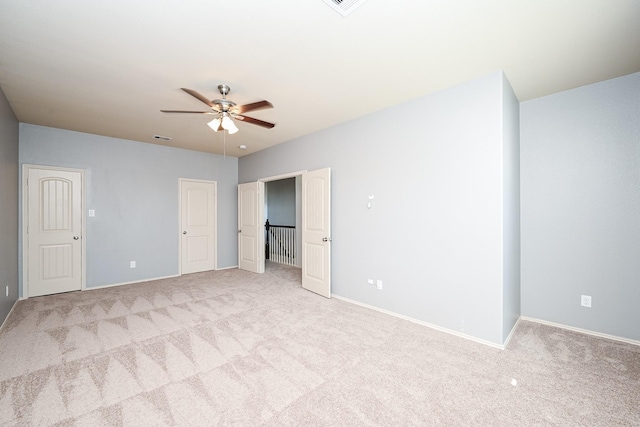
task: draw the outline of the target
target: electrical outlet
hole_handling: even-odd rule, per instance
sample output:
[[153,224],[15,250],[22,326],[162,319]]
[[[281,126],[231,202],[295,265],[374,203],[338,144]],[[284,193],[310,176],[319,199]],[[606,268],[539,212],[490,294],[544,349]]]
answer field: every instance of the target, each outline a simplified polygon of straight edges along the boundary
[[131,261],[130,264],[130,268],[136,268],[136,261]]
[[367,282],[369,285],[373,285],[374,284],[374,280],[372,279],[368,279]]
[[592,297],[587,295],[581,295],[581,306],[589,308],[591,308],[592,301]]
[[378,290],[382,290],[382,280],[377,280],[376,285]]

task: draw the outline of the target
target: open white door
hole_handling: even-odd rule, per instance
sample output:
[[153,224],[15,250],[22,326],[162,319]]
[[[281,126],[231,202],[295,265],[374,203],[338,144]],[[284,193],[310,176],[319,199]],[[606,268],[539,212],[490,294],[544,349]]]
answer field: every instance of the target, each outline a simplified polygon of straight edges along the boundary
[[180,179],[181,239],[180,251],[181,267],[181,274],[186,274],[212,270],[216,269],[216,182],[209,181]]
[[263,256],[264,248],[264,233],[262,223],[262,218],[264,190],[264,182],[251,182],[253,183],[239,184],[238,189],[238,263],[240,269],[251,271],[257,273],[264,273],[264,268]]
[[331,298],[331,244],[330,201],[331,197],[330,168],[303,173],[302,179],[302,286],[306,289],[328,298]]
[[27,232],[28,264],[26,293],[28,297],[81,290],[83,279],[82,271],[83,267],[82,225],[83,193],[82,188],[83,173],[74,171],[28,168],[27,193],[27,208],[28,214],[26,228]]

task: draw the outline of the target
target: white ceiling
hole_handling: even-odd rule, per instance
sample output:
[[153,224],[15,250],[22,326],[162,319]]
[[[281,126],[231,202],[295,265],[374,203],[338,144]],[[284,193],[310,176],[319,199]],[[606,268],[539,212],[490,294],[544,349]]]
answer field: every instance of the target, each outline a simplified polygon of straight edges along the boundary
[[223,135],[205,126],[211,115],[161,114],[160,109],[206,110],[206,106],[179,89],[186,86],[212,99],[220,97],[216,86],[222,82],[231,86],[230,99],[240,104],[266,99],[276,108],[248,113],[252,117],[278,124],[271,130],[239,122],[239,133],[226,136],[226,155],[240,156],[503,69],[521,101],[640,71],[640,0],[368,0],[345,18],[321,0],[239,1],[207,0],[146,0],[128,1],[66,0],[0,0],[0,85],[21,122],[152,143],[154,134],[174,137],[167,145],[223,154]]

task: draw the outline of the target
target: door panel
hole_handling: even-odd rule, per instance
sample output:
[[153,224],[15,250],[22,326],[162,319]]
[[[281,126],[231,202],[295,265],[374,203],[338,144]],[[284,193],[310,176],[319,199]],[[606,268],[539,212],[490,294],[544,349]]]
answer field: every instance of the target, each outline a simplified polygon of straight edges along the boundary
[[28,297],[79,290],[82,288],[82,174],[79,172],[28,168],[27,191],[28,197],[27,204],[28,220],[27,229],[28,261]]
[[238,264],[240,269],[246,270],[258,273],[264,273],[264,263],[261,256],[264,240],[262,221],[264,186],[264,182],[255,182],[238,185]]
[[216,193],[217,186],[216,182],[189,180],[180,180],[181,192],[181,273],[186,274],[216,269],[217,252],[216,213]]
[[302,179],[302,246],[303,254],[302,277],[302,284],[304,288],[328,298],[331,296],[331,242],[330,205],[331,195],[330,168],[304,173]]

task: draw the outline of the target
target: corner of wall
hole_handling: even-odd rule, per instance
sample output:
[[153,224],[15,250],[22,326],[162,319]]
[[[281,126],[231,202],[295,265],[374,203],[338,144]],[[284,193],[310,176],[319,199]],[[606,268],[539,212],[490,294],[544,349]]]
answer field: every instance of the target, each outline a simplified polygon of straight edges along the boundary
[[502,103],[503,173],[502,177],[503,193],[502,221],[503,245],[503,299],[502,314],[503,318],[502,331],[502,339],[506,342],[516,325],[521,313],[521,307],[520,276],[521,272],[520,209],[520,133],[519,102],[505,74],[502,72]]
[[3,91],[0,88],[0,234],[3,238],[0,242],[0,323],[3,323],[8,316],[18,298],[18,244],[19,240],[18,229],[19,169],[19,123]]

